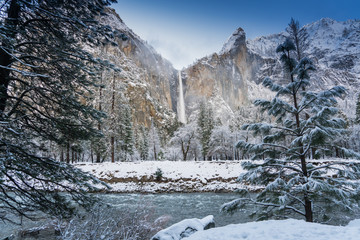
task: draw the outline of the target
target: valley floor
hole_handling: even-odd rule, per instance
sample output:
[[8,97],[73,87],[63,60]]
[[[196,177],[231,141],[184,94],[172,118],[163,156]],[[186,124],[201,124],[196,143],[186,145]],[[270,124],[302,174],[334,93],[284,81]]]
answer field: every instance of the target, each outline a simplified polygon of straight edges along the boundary
[[[243,172],[240,161],[190,161],[186,162],[180,161],[176,162],[170,161],[143,161],[144,162],[90,163],[78,163],[75,166],[94,175],[111,186],[109,192],[120,193],[129,193],[133,192],[150,193],[183,192],[232,192],[241,185],[235,181],[242,171]],[[155,172],[160,169],[162,173],[161,179],[157,181]],[[105,190],[105,186],[100,188]]]

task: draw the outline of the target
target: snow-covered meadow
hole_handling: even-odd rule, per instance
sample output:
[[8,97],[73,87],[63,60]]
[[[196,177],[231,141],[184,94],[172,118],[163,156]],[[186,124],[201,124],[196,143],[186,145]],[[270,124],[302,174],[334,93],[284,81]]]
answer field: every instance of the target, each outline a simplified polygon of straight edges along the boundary
[[[141,162],[91,163],[79,163],[74,166],[91,173],[111,186],[111,192],[141,192],[145,193],[166,192],[231,192],[238,188],[240,185],[236,180],[239,175],[243,172],[240,161],[190,161],[186,162],[180,161],[145,161]],[[155,172],[161,168],[162,175],[161,180],[157,182]]]

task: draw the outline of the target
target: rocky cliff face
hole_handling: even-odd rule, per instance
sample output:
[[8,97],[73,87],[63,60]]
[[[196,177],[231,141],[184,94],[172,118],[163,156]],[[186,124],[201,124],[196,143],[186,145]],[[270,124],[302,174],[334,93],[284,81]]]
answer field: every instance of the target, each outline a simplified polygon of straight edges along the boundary
[[[213,108],[215,113],[215,117],[221,119],[224,124],[233,117],[233,113],[240,108],[247,106],[251,103],[253,88],[258,89],[257,85],[254,80],[258,71],[263,65],[263,59],[259,56],[250,52],[247,47],[245,31],[239,27],[230,37],[223,47],[221,51],[210,56],[203,58],[185,70],[185,100],[187,108],[187,114],[191,119],[197,104],[200,101],[209,101]],[[271,62],[274,60],[268,60]]]
[[[238,109],[251,108],[251,102],[257,98],[270,98],[272,93],[260,85],[266,75],[278,80],[282,78],[281,64],[275,52],[276,47],[286,39],[287,32],[257,38],[253,40],[246,40],[244,29],[238,28],[230,37],[220,52],[203,58],[181,71],[186,112],[188,121],[195,120],[199,101],[208,101],[213,108],[216,117],[221,119],[224,124],[230,120]],[[179,89],[178,73],[169,62],[160,56],[152,47],[142,40],[126,26],[114,10],[108,9],[108,14],[100,20],[114,29],[117,46],[108,45],[97,50],[98,54],[104,56],[121,69],[121,73],[114,75],[115,82],[121,83],[118,92],[123,87],[128,102],[131,106],[134,123],[144,124],[149,127],[153,121],[160,128],[170,128],[176,124]],[[329,19],[324,19],[303,27],[308,34],[305,54],[315,61],[318,70],[312,77],[313,87],[319,90],[337,85],[343,85],[349,89],[349,95],[347,99],[341,102],[344,111],[350,116],[354,115],[357,93],[360,86],[360,20],[350,20],[346,22],[339,22]]]
[[[134,124],[142,124],[148,127],[153,123],[162,128],[171,128],[176,122],[177,100],[177,72],[173,67],[170,62],[160,56],[154,49],[128,28],[114,10],[110,8],[106,10],[107,15],[101,17],[100,21],[109,26],[114,30],[115,41],[117,46],[109,44],[101,48],[96,50],[97,55],[101,56],[108,60],[122,71],[114,74],[108,79],[104,78],[105,91],[116,91],[115,97],[115,101],[119,101],[120,95],[117,93],[125,90],[125,97],[132,110],[132,115]],[[104,102],[106,105],[106,100],[99,100]],[[106,98],[105,92],[102,97]],[[111,81],[115,81],[114,85]]]
[[[185,70],[184,80],[185,84],[185,95],[187,111],[187,115],[191,118],[196,109],[195,105],[201,99],[209,101],[215,111],[217,116],[224,120],[223,124],[238,108],[247,108],[254,99],[261,98],[269,98],[274,95],[260,84],[266,76],[281,80],[283,76],[281,64],[275,51],[277,46],[289,36],[286,32],[258,38],[246,41],[244,30],[239,28],[230,37],[220,52],[201,59]],[[344,22],[339,22],[329,19],[321,19],[321,20],[303,27],[308,36],[306,41],[305,55],[314,61],[318,70],[311,76],[312,88],[320,90],[330,88],[337,85],[345,86],[349,91],[346,100],[340,100],[340,104],[344,112],[352,118],[355,113],[355,106],[358,90],[360,86],[360,20],[351,20]]]
[[[325,18],[303,27],[308,36],[305,42],[305,48],[304,55],[313,60],[317,69],[311,76],[311,88],[320,90],[330,88],[337,85],[342,85],[348,89],[348,94],[345,100],[340,100],[340,104],[343,112],[349,116],[354,118],[355,110],[355,106],[359,87],[360,87],[360,20],[349,20],[344,22],[340,22],[327,18]],[[256,82],[260,82],[264,76],[269,76],[275,79],[281,79],[280,63],[277,59],[277,55],[275,51],[276,47],[286,39],[288,33],[285,32],[262,37],[247,41],[247,46],[250,53],[257,55],[260,60],[260,67],[254,80]],[[262,95],[254,94],[260,97]]]

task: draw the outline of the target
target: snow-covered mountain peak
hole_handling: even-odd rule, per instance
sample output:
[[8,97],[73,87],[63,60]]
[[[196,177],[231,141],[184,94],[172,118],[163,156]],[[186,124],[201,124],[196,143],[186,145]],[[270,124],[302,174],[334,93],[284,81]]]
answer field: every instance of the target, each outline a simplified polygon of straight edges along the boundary
[[220,52],[220,54],[223,54],[228,52],[234,49],[236,49],[240,46],[245,44],[246,36],[245,31],[241,28],[240,27],[234,31],[232,35],[231,35],[223,46],[223,47]]

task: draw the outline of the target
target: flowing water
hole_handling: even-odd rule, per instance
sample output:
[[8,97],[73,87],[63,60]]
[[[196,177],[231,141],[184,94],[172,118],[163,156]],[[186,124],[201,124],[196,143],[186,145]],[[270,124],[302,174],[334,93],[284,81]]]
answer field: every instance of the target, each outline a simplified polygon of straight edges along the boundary
[[181,71],[179,70],[178,72],[179,88],[178,108],[178,117],[179,121],[185,124],[186,122],[185,105],[183,92],[183,88],[181,75]]
[[[240,212],[231,216],[219,212],[221,205],[236,198],[236,195],[231,193],[175,193],[171,194],[96,194],[102,201],[110,204],[119,209],[134,209],[145,205],[148,208],[152,210],[152,218],[155,219],[161,216],[166,216],[169,220],[167,225],[173,224],[187,218],[202,218],[208,215],[214,215],[216,226],[223,226],[232,223],[248,222],[250,219]],[[0,239],[2,239],[17,231],[24,229],[28,229],[32,227],[40,226],[48,222],[48,219],[43,218],[38,222],[34,222],[24,219],[23,225],[18,225],[8,224],[0,222]]]
[[[224,214],[219,211],[222,204],[226,203],[235,199],[239,196],[233,193],[183,193],[161,194],[133,194],[96,194],[101,200],[121,210],[135,209],[142,206],[151,209],[152,214],[150,218],[154,220],[159,217],[165,216],[169,219],[167,226],[171,225],[184,219],[191,218],[202,218],[208,215],[214,215],[216,226],[222,226],[230,224],[242,223],[252,221],[254,221],[246,215],[255,210],[251,207],[243,211],[237,212],[233,215]],[[27,229],[31,227],[44,225],[45,223],[49,222],[49,219],[44,218],[38,222],[24,221],[23,226],[17,226],[0,222],[0,239],[2,239],[14,232],[23,229]],[[343,221],[331,223],[334,224],[344,224],[355,217],[359,219],[359,214],[353,216],[349,216],[345,214],[341,214],[341,218]],[[339,215],[335,208],[330,214],[333,215]],[[291,216],[297,218],[300,216]],[[48,240],[47,238],[43,238],[43,240]]]
[[249,222],[250,220],[245,214],[237,213],[231,216],[220,212],[221,205],[232,200],[236,199],[237,195],[230,193],[173,193],[171,194],[108,194],[101,196],[105,201],[121,209],[124,208],[134,208],[139,204],[145,204],[154,210],[154,217],[159,217],[165,215],[170,216],[170,224],[175,223],[187,218],[202,218],[208,215],[214,215],[215,221],[217,226],[222,226],[233,223]]

